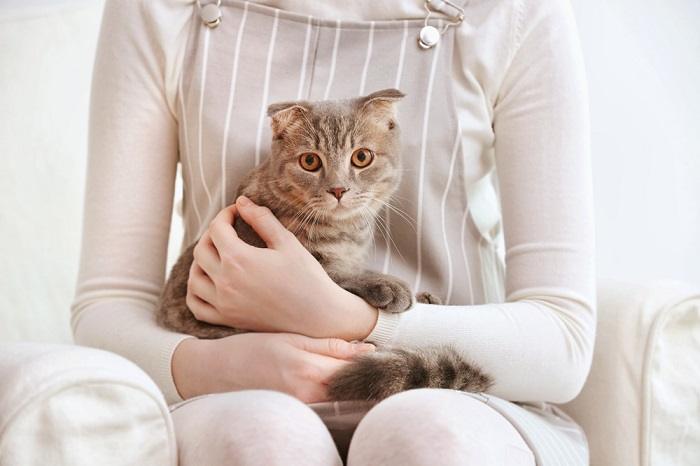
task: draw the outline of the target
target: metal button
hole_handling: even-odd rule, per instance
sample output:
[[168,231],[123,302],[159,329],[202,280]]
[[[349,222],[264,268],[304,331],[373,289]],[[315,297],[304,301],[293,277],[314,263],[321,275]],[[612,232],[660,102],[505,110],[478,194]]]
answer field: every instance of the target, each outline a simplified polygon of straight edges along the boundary
[[200,12],[200,17],[205,25],[210,28],[216,28],[221,22],[222,14],[221,10],[218,5],[213,3],[209,3],[201,7]]
[[425,49],[431,48],[437,44],[440,39],[440,33],[438,29],[432,26],[425,26],[420,30],[418,42],[421,47]]

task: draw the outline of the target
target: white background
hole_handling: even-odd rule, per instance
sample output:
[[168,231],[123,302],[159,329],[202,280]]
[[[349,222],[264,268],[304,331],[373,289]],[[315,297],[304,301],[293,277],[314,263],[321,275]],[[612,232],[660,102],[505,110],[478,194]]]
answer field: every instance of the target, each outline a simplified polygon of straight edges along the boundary
[[693,0],[573,0],[589,78],[592,120],[592,142],[597,229],[597,259],[599,275],[631,280],[674,278],[700,285],[700,2]]

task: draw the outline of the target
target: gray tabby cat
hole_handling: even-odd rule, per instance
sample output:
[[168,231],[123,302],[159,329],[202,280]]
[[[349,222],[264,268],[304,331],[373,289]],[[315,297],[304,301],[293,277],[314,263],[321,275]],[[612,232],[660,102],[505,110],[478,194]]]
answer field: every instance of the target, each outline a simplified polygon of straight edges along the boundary
[[[267,206],[285,227],[290,230],[320,263],[333,281],[383,311],[395,313],[406,311],[415,302],[409,286],[400,279],[363,268],[373,239],[376,218],[398,187],[401,178],[400,135],[393,104],[404,96],[399,90],[387,89],[357,99],[316,102],[301,101],[272,104],[268,107],[273,137],[270,156],[247,175],[237,193],[246,196],[257,204]],[[387,348],[359,356],[337,373],[329,384],[329,397],[334,400],[378,400],[407,389],[424,387],[447,388],[468,391],[484,391],[492,384],[491,379],[448,346],[423,349]],[[187,282],[196,242],[185,250],[173,268],[163,291],[157,310],[157,321],[165,327],[202,338],[219,338],[243,332],[244,330],[209,324],[196,320],[186,305]],[[234,226],[239,238],[252,245],[265,248],[264,243],[248,224],[237,217]],[[439,303],[430,293],[421,293],[416,297],[420,302]]]

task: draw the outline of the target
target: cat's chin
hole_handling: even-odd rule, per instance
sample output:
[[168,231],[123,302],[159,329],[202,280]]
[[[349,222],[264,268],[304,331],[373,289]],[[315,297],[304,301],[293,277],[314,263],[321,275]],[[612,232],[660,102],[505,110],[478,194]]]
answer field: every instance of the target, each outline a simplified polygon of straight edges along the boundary
[[349,206],[341,202],[327,206],[324,210],[325,216],[334,220],[346,220],[350,218],[356,217],[359,213],[359,209],[355,206]]

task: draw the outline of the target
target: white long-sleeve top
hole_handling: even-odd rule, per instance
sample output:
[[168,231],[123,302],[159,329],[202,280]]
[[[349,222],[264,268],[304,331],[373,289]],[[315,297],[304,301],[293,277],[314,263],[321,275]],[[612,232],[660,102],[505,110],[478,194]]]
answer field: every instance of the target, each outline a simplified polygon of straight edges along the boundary
[[[572,399],[582,387],[591,362],[595,324],[594,238],[590,170],[587,92],[582,58],[572,12],[568,0],[473,0],[467,7],[468,27],[457,28],[453,67],[453,90],[458,110],[463,144],[469,145],[476,114],[465,110],[478,98],[483,100],[482,124],[491,125],[505,246],[505,303],[439,306],[418,304],[404,314],[381,314],[369,340],[377,343],[419,346],[450,342],[473,359],[497,381],[490,392],[507,400],[563,402]],[[135,361],[156,381],[170,403],[180,400],[171,375],[171,354],[185,336],[157,327],[152,314],[163,284],[178,154],[178,88],[194,2],[189,0],[107,0],[94,71],[91,107],[88,169],[80,273],[71,315],[76,342],[113,351]],[[269,0],[260,3],[317,17],[350,20],[384,20],[424,18],[422,0],[353,1]],[[201,215],[200,227],[208,222],[221,206],[213,202]],[[467,66],[479,51],[479,67]]]

